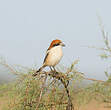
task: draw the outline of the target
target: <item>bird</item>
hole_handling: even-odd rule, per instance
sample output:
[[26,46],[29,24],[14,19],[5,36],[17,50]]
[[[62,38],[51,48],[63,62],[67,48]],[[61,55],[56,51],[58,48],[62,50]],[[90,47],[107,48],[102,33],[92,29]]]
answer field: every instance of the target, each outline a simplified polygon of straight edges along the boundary
[[36,72],[33,76],[36,76],[39,71],[40,73],[43,69],[44,68],[48,66],[49,68],[50,66],[51,71],[56,71],[55,67],[60,61],[63,56],[62,46],[63,48],[65,45],[61,40],[57,39],[56,39],[52,41],[49,47],[46,52],[46,55],[44,59],[43,64]]

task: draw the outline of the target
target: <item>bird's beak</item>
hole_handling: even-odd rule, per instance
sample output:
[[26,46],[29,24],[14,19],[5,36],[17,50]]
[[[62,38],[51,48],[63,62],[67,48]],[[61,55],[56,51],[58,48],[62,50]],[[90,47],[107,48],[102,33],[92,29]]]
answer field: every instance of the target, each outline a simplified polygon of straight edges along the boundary
[[65,47],[65,44],[63,43],[61,43],[61,46]]

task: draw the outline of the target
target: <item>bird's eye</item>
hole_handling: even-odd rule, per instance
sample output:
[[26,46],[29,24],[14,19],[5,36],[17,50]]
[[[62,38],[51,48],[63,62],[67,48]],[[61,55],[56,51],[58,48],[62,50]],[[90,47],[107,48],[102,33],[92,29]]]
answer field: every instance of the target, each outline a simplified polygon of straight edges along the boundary
[[56,46],[60,45],[60,43],[57,43],[53,45],[53,47]]

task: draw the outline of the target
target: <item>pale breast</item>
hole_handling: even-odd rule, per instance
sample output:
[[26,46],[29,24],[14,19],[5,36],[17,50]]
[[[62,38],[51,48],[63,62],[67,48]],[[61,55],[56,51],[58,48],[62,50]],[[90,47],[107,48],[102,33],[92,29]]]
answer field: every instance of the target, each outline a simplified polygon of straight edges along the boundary
[[54,66],[59,63],[63,55],[62,48],[61,46],[55,46],[57,47],[53,47],[50,51],[47,57],[46,64],[48,66]]

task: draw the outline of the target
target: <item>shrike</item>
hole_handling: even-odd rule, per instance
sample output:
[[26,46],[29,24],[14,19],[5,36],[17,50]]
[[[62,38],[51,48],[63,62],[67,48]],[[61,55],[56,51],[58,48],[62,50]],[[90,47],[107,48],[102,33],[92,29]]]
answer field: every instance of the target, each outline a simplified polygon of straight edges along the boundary
[[41,70],[47,66],[49,66],[51,70],[51,71],[55,71],[55,67],[54,69],[55,65],[57,65],[59,63],[63,55],[62,47],[65,46],[63,42],[62,44],[62,41],[57,39],[55,40],[53,40],[50,45],[46,52],[46,54],[42,67],[39,68],[34,75],[35,76],[36,76],[38,72],[43,71]]

